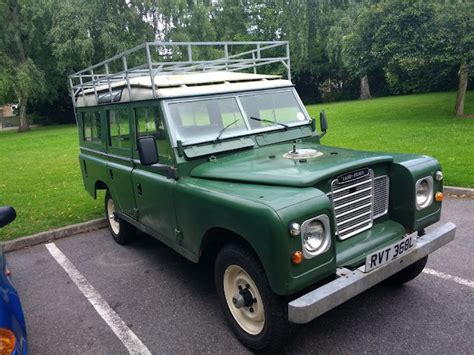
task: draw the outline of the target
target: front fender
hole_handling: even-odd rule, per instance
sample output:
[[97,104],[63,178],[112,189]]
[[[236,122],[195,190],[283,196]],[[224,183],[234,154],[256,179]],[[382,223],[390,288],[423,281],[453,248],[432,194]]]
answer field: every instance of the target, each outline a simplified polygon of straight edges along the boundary
[[276,294],[286,294],[286,277],[288,270],[289,251],[288,239],[279,216],[275,210],[264,203],[258,202],[258,193],[256,197],[257,200],[240,197],[225,192],[237,188],[228,183],[205,180],[199,181],[195,179],[182,179],[175,186],[174,198],[176,209],[178,226],[182,234],[182,243],[181,247],[191,252],[198,259],[204,236],[209,229],[217,228],[225,229],[241,237],[252,247],[262,264],[270,284]]
[[434,177],[436,171],[441,170],[439,162],[431,157],[424,156],[402,155],[394,155],[394,162],[391,166],[390,171],[390,205],[389,210],[391,219],[403,225],[409,233],[419,230],[438,221],[441,215],[441,203],[434,200],[430,206],[418,211],[415,203],[416,195],[415,186],[417,181],[421,178],[428,176],[433,177],[433,194],[443,190],[443,186],[442,181],[437,181]]

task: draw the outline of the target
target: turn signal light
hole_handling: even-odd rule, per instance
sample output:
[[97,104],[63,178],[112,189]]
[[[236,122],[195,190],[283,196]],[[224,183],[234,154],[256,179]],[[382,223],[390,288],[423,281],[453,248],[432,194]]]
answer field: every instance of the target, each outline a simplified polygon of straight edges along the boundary
[[300,251],[296,251],[292,254],[291,259],[294,265],[295,264],[299,264],[303,261],[304,257],[302,252]]
[[444,200],[444,194],[441,192],[437,192],[435,195],[435,200],[438,202],[440,202]]
[[16,338],[13,332],[8,329],[4,328],[0,328],[0,354],[12,354],[15,348],[16,340]]

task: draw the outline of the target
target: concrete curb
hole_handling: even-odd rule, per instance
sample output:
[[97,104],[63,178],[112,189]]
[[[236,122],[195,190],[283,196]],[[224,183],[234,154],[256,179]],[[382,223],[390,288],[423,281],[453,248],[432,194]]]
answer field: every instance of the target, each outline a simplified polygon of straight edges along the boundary
[[474,197],[474,189],[470,188],[456,187],[448,186],[444,186],[444,192],[449,195],[454,195],[458,197]]
[[107,226],[107,222],[105,218],[101,218],[56,229],[38,233],[36,234],[9,241],[1,242],[0,245],[4,252],[9,252],[31,246],[62,238],[103,228]]

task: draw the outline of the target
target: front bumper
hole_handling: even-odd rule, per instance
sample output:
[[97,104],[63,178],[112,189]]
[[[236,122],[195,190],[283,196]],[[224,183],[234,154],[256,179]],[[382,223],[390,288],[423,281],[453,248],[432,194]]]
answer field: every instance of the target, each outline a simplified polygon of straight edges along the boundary
[[355,270],[351,270],[344,268],[338,268],[336,272],[338,276],[338,278],[292,301],[288,305],[288,315],[289,321],[302,324],[310,321],[370,288],[408,266],[428,255],[454,239],[456,227],[453,223],[447,223],[417,239],[417,244],[409,253],[368,273],[362,271],[364,266]]

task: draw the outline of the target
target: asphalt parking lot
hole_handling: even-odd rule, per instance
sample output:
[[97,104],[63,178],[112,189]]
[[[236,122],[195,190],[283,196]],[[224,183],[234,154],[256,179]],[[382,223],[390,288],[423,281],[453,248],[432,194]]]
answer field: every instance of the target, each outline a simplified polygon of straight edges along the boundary
[[[147,349],[152,353],[244,353],[248,352],[233,336],[219,310],[210,267],[198,265],[189,262],[159,242],[142,235],[131,246],[123,247],[114,243],[106,229],[58,240],[49,246],[39,245],[7,254],[7,260],[13,272],[13,280],[22,298],[29,334],[29,345],[32,354],[127,354],[127,349],[120,339],[126,338],[140,349]],[[453,221],[457,226],[456,240],[433,254],[429,259],[426,272],[405,286],[397,289],[379,286],[373,288],[308,324],[297,328],[295,335],[285,349],[287,353],[367,353],[472,354],[474,347],[474,241],[472,229],[474,214],[474,199],[449,199],[444,204],[443,221]],[[69,260],[69,273],[60,264],[61,254]],[[104,312],[111,322],[106,322],[100,315]],[[115,335],[110,324],[115,326],[120,336]]]

